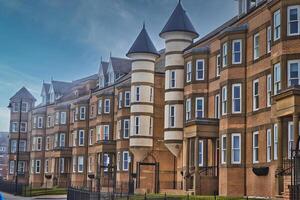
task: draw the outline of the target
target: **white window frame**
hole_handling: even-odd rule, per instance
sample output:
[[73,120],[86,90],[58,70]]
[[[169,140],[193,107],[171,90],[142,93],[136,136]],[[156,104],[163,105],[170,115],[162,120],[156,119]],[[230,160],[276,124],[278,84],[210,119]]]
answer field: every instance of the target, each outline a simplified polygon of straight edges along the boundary
[[43,117],[39,116],[37,122],[37,128],[43,128]]
[[74,156],[72,158],[72,164],[73,172],[76,172],[77,170],[77,158],[78,157]]
[[[124,119],[123,124],[123,138],[125,139],[129,138],[130,128],[130,120],[128,119]],[[126,129],[126,125],[127,123],[127,127]],[[126,132],[127,130],[127,134],[126,136]]]
[[[259,163],[259,133],[258,131],[254,131],[252,137],[252,160],[254,164],[257,163]],[[257,146],[255,143],[255,138],[257,135]],[[256,151],[257,153],[257,158],[256,155]]]
[[65,141],[66,137],[65,133],[60,133],[59,140],[59,146],[61,147],[65,147]]
[[[239,133],[232,133],[231,142],[231,163],[234,164],[241,164],[241,134]],[[236,148],[234,147],[233,142],[235,137],[238,137],[238,147]],[[234,152],[237,151],[238,151],[238,160],[234,160]]]
[[277,160],[278,158],[278,124],[274,124],[274,128],[273,129],[274,133],[273,137],[274,143],[274,149],[273,147],[274,153],[274,160]]
[[[104,102],[104,113],[106,114],[110,113],[110,99],[105,99]],[[107,104],[108,101],[108,106]]]
[[[222,135],[221,138],[222,138],[221,143],[221,164],[226,164],[227,160],[227,137],[226,135]],[[225,143],[224,141],[225,138]]]
[[[275,11],[273,15],[273,22],[274,26],[273,35],[273,40],[276,41],[279,39],[280,39],[281,35],[281,14],[280,9],[276,11]],[[277,17],[278,15],[278,19]]]
[[216,94],[218,95],[215,95],[214,100],[214,112],[215,118],[219,119],[220,117],[220,109],[221,111],[220,106],[220,94]]
[[222,111],[222,116],[227,115],[227,105],[228,107],[227,102],[227,86],[223,86],[222,89],[222,109],[221,107]]
[[15,161],[14,160],[10,160],[9,163],[9,174],[15,174]]
[[97,111],[98,115],[102,114],[102,99],[99,99],[98,102],[98,106]]
[[272,76],[273,75],[269,74],[267,76],[267,107],[271,107],[272,90]]
[[186,121],[191,120],[191,99],[189,98],[190,99],[186,99]]
[[186,74],[186,81],[187,83],[191,82],[192,76],[192,63],[190,60],[188,63],[187,61]]
[[[77,172],[82,173],[84,170],[84,156],[78,156],[77,159],[78,163],[77,161],[77,165],[78,169],[77,167]],[[82,165],[82,170],[81,168]]]
[[105,172],[109,171],[108,170],[108,167],[110,163],[110,159],[109,155],[105,153],[104,155],[103,153],[103,166],[105,166],[104,171]]
[[131,99],[130,95],[130,91],[125,91],[125,107],[130,107],[130,97]]
[[[253,111],[255,111],[259,110],[259,79],[255,79],[254,81],[253,79],[252,90],[252,97]],[[255,91],[255,86],[257,83],[257,94]]]
[[45,159],[45,170],[44,168],[45,173],[48,173],[49,171],[49,159]]
[[[289,6],[287,9],[287,35],[289,36],[293,36],[300,35],[300,5],[292,5],[294,6]],[[290,16],[292,8],[293,9],[297,9],[297,20],[295,20],[291,21]],[[291,33],[291,23],[293,23],[296,22],[298,26],[298,29],[296,33]]]
[[93,141],[94,129],[90,129],[89,132],[89,145],[93,145]]
[[266,155],[267,153],[266,158],[267,162],[271,162],[272,157],[271,159],[272,154],[271,156],[272,152],[271,154],[272,150],[272,134],[271,129],[267,129],[266,131],[267,137],[267,145],[266,150],[267,148]]
[[[195,117],[198,118],[204,118],[205,112],[204,97],[196,97],[195,102]],[[198,101],[202,101],[201,108],[198,108]],[[202,115],[200,116],[198,116],[198,112],[202,112]]]
[[[240,39],[236,40],[233,40],[232,43],[232,64],[241,64],[242,62],[242,52],[243,54],[242,47],[242,40]],[[238,43],[239,43],[240,50],[238,52],[235,48],[235,44]],[[235,54],[239,54],[239,61],[236,61],[235,58]]]
[[20,132],[25,133],[27,132],[27,122],[21,122],[20,126],[21,124],[20,128]]
[[35,150],[38,151],[42,151],[42,137],[36,137],[36,146]]
[[[241,113],[242,111],[242,87],[241,83],[235,83],[237,84],[232,84],[232,113]],[[239,89],[239,97],[235,97],[235,92],[234,92],[235,87],[238,87]],[[235,110],[235,101],[238,100],[239,100],[240,104],[239,102],[239,110]]]
[[65,159],[61,157],[59,159],[59,169],[60,173],[64,173],[65,169],[64,171],[65,167]]
[[66,112],[61,112],[60,115],[60,124],[66,124]]
[[[276,95],[280,92],[281,88],[281,65],[280,63],[276,63],[274,66],[274,95]],[[278,75],[277,73],[278,71]]]
[[[205,78],[205,60],[203,59],[199,59],[197,60],[196,61],[196,72],[195,76],[196,80],[204,80]],[[201,65],[200,66],[199,63],[202,63],[202,70],[200,67]],[[199,73],[203,76],[201,77],[197,76],[200,74],[198,74]]]
[[256,60],[260,57],[260,48],[259,50],[260,46],[259,44],[260,42],[260,37],[259,33],[256,33],[253,37],[253,59]]
[[81,129],[78,131],[78,145],[80,146],[84,146],[84,137],[85,131]]
[[222,47],[222,67],[226,67],[228,64],[228,43],[227,42],[223,44]]
[[299,85],[300,83],[300,60],[289,60],[288,63],[288,87],[293,85],[291,83],[291,81],[292,77],[291,79],[291,65],[293,64],[297,64],[298,68],[298,74],[297,78],[292,78],[294,79],[298,79],[298,84],[296,85]]
[[216,77],[219,77],[220,76],[221,62],[221,56],[219,53],[216,58]]
[[204,151],[203,153],[204,147],[203,149],[204,144],[203,140],[199,140],[198,143],[198,150],[199,148],[198,152],[198,156],[197,154],[198,158],[198,165],[199,167],[203,167],[204,165],[204,160],[203,155],[204,157]]
[[91,173],[92,171],[93,162],[93,158],[94,157],[90,156],[88,158],[89,163],[88,164],[88,172]]
[[[129,167],[130,158],[129,157],[129,152],[127,151],[123,151],[122,158],[123,163],[122,161],[122,167],[123,171],[128,171]],[[125,160],[125,156],[127,153],[127,160]],[[125,167],[126,161],[127,163],[127,167]]]
[[77,143],[77,140],[78,136],[77,131],[74,131],[72,134],[72,144],[73,142],[72,146],[75,147],[76,147]]
[[123,93],[121,92],[119,92],[118,99],[118,108],[121,109],[122,108],[123,100]]
[[41,172],[41,161],[42,160],[39,159],[35,160],[35,172],[36,174],[40,174]]
[[82,120],[85,120],[86,116],[86,107],[85,106],[81,106],[80,108],[80,112],[79,116],[80,118],[78,119]]
[[110,137],[109,131],[110,133],[110,129],[109,125],[103,125],[103,141],[107,141],[110,139],[109,135]]
[[271,26],[268,26],[267,29],[267,53],[270,53],[271,52],[272,38],[272,30]]
[[294,139],[294,128],[293,121],[289,121],[288,124],[288,138],[287,151],[288,159],[291,159],[291,148],[293,147]]

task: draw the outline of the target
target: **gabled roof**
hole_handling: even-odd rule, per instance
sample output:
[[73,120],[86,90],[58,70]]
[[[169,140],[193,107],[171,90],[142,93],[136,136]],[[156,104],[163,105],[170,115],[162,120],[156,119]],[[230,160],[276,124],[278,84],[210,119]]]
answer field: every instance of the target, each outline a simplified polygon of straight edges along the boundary
[[58,81],[53,81],[51,82],[54,92],[58,94],[62,94],[68,89],[72,86],[72,83],[68,82]]
[[101,61],[99,69],[99,73],[101,68],[102,70],[104,75],[105,74],[106,74],[109,64],[108,62]]
[[129,73],[131,70],[131,64],[133,62],[129,59],[124,58],[110,57],[110,61],[114,71],[116,72]]
[[129,56],[129,54],[138,53],[147,53],[154,54],[159,56],[159,55],[152,41],[149,36],[145,27],[145,25],[143,25],[143,27],[141,31],[137,37],[133,44],[126,55]]
[[47,95],[49,93],[50,85],[52,84],[47,83],[43,83],[41,94],[42,96],[43,94],[43,92],[44,90]]
[[16,95],[13,95],[10,99],[10,100],[17,99],[22,99],[20,98],[25,99],[30,99],[34,101],[36,101],[36,100],[32,94],[23,86],[19,91],[14,94]]
[[74,81],[72,81],[72,84],[75,85],[80,84],[86,81],[93,80],[97,80],[98,78],[98,74],[94,74],[80,79],[78,79]]
[[160,33],[160,36],[164,33],[168,32],[177,31],[189,32],[195,34],[197,38],[198,36],[198,34],[191,22],[185,11],[182,6],[181,1],[179,0],[179,1],[171,16],[170,17],[164,27]]

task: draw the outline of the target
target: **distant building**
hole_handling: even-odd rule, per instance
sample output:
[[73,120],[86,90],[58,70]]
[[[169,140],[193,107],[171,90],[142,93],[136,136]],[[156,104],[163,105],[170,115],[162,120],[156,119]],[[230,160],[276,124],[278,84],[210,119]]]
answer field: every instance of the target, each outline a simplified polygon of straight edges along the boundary
[[9,133],[7,132],[0,132],[0,179],[7,179],[8,165],[8,145],[9,137],[8,139]]

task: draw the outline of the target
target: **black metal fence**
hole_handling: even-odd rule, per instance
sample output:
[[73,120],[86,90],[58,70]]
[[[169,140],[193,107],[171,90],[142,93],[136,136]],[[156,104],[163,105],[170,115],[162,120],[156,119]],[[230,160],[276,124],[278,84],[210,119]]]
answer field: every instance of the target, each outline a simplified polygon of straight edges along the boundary
[[67,199],[70,200],[118,200],[125,199],[123,200],[129,199],[130,195],[128,193],[118,192],[102,192],[91,190],[79,188],[72,187],[68,187],[67,195]]
[[25,192],[26,194],[26,185],[24,184],[18,183],[16,187],[16,185],[15,182],[0,180],[0,191],[12,194],[20,195],[24,195]]

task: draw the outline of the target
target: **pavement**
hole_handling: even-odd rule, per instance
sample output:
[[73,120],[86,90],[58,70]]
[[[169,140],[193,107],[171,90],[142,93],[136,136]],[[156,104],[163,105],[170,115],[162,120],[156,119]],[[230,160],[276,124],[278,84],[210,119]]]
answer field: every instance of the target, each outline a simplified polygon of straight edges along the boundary
[[37,199],[44,200],[53,200],[51,199],[60,200],[65,200],[67,199],[67,195],[48,195],[40,196],[30,197],[14,196],[14,195],[2,192],[0,192],[0,200],[39,200]]

